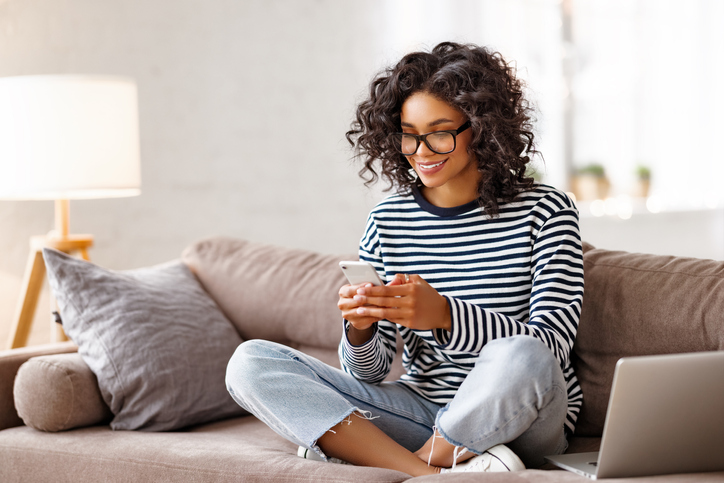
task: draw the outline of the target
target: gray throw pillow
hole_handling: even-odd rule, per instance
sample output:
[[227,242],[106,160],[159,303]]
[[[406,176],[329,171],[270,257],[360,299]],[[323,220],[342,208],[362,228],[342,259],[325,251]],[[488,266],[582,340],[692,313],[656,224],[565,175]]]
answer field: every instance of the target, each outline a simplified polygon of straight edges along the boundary
[[230,398],[224,383],[226,366],[235,348],[243,341],[188,268],[179,260],[152,267],[126,271],[111,271],[46,247],[43,252],[51,288],[58,301],[64,330],[70,339],[78,345],[80,355],[96,376],[102,396],[114,415],[111,424],[112,429],[159,431],[170,430],[241,414],[243,410]]

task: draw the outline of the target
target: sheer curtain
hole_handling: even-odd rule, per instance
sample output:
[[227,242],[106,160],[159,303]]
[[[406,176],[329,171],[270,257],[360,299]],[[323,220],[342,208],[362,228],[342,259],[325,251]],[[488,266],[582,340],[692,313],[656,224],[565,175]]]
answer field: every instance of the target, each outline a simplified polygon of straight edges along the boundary
[[[629,195],[633,188],[636,166],[643,165],[651,169],[652,190],[659,209],[713,208],[724,204],[724,192],[717,177],[723,158],[717,141],[724,129],[724,35],[720,34],[724,20],[724,2],[717,0],[449,0],[444,2],[428,0],[398,0],[385,2],[385,54],[391,61],[411,49],[429,47],[445,39],[487,45],[517,64],[519,75],[528,83],[528,96],[538,107],[537,138],[545,162],[537,161],[537,168],[544,181],[568,189],[571,171],[592,163],[602,164],[612,184],[612,196]],[[567,20],[572,28],[566,31]]]
[[724,2],[716,0],[573,0],[575,58],[576,62],[573,91],[575,103],[574,158],[577,165],[594,162],[604,164],[616,195],[630,191],[635,167],[640,164],[650,167],[652,174],[652,194],[659,198],[664,209],[712,208],[722,203],[724,191],[718,178],[724,156],[717,146],[724,127],[724,95],[724,37],[721,26],[724,21]]

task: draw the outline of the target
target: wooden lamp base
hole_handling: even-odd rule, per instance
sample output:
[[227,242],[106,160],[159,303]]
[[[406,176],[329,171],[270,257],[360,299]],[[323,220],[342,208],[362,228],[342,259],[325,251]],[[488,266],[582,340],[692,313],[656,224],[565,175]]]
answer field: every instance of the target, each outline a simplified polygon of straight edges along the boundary
[[[22,285],[21,298],[18,305],[11,329],[9,340],[7,345],[9,349],[25,346],[27,341],[34,318],[40,293],[42,289],[46,273],[46,269],[42,253],[43,248],[52,248],[71,255],[79,254],[82,259],[89,260],[88,250],[93,244],[93,235],[68,235],[68,200],[58,200],[56,204],[56,231],[47,236],[36,236],[30,238],[30,252]],[[55,323],[54,319],[50,318],[51,329],[50,333],[52,342],[68,340],[59,324]],[[55,300],[51,297],[51,306],[55,308]]]

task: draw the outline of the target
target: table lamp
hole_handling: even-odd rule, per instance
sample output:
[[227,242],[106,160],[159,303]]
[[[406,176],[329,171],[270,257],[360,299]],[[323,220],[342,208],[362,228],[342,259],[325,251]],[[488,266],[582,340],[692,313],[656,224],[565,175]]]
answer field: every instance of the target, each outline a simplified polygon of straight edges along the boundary
[[[140,159],[137,90],[134,80],[122,77],[78,75],[32,75],[0,78],[0,200],[55,200],[55,229],[46,235],[31,237],[30,252],[23,281],[21,297],[17,307],[8,343],[9,349],[26,345],[45,274],[45,266],[42,255],[42,248],[50,247],[88,259],[88,249],[93,243],[92,235],[70,235],[69,200],[134,196],[140,194]],[[52,323],[51,340],[66,340],[59,325]]]

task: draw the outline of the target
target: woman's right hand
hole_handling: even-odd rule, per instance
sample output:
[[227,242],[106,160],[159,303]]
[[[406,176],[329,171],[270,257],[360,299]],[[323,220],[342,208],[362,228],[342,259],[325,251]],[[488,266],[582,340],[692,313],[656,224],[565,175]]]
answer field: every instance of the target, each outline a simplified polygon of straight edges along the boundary
[[[340,288],[338,306],[343,316],[350,324],[347,334],[349,341],[355,345],[361,345],[370,340],[374,333],[373,325],[381,319],[374,317],[362,315],[358,314],[358,308],[364,305],[369,305],[364,302],[365,297],[359,296],[358,290],[363,287],[372,287],[371,283],[362,283],[364,284],[346,285]],[[401,285],[406,283],[404,276],[398,275],[385,285],[390,286]]]
[[354,298],[359,288],[373,286],[369,283],[352,285],[345,285],[339,289],[339,296],[338,307],[342,313],[343,318],[350,322],[351,326],[358,331],[365,331],[371,328],[379,319],[372,317],[359,315],[356,310],[363,304]]

